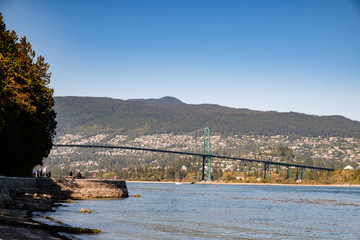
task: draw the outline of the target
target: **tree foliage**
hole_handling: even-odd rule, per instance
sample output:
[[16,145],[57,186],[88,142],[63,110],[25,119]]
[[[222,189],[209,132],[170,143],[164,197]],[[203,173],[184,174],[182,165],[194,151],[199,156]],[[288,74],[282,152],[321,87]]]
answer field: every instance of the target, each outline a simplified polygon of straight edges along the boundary
[[278,148],[278,149],[276,153],[277,156],[281,157],[282,160],[284,160],[288,161],[294,158],[295,156],[295,155],[292,149],[291,149],[287,146],[281,146],[279,147]]
[[49,66],[45,61],[44,56],[38,56],[35,61],[36,54],[29,43],[24,36],[19,40],[17,34],[13,31],[6,30],[6,25],[0,12],[0,154],[0,175],[15,176],[29,176],[33,167],[38,164],[42,164],[42,159],[48,156],[51,148],[56,126],[53,95],[53,90],[49,88],[50,78],[51,74],[48,72]]

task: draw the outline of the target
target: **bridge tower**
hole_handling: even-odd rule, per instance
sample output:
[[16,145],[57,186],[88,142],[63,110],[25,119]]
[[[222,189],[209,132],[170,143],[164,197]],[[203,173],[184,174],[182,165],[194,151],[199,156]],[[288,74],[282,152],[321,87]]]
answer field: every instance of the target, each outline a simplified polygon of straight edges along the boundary
[[[203,153],[204,155],[206,154],[207,156],[203,156],[203,161],[202,176],[202,180],[206,180],[211,181],[211,152],[210,133],[210,128],[208,127],[207,126],[204,130],[204,144]],[[206,168],[207,165],[207,170]]]

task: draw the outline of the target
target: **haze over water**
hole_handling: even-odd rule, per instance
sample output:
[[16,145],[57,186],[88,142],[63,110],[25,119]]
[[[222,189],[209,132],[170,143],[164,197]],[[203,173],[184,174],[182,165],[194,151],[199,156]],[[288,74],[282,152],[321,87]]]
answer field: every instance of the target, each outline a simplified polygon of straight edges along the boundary
[[[140,198],[130,197],[126,199],[108,200],[88,200],[58,208],[56,212],[47,214],[51,217],[73,226],[92,228],[99,228],[104,232],[99,235],[84,235],[75,237],[82,239],[360,239],[359,227],[360,223],[360,188],[354,187],[280,186],[246,185],[216,185],[184,184],[180,185],[163,183],[127,183],[130,195],[141,194]],[[83,207],[97,212],[92,214],[82,214],[77,212]]]

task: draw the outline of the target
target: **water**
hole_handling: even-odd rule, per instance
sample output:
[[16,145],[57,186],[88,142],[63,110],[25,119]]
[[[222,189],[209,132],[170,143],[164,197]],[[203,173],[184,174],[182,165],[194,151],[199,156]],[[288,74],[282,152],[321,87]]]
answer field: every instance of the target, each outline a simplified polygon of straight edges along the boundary
[[[342,187],[277,186],[243,185],[217,185],[184,184],[180,185],[160,183],[127,183],[130,194],[142,194],[140,198],[130,197],[126,199],[108,200],[86,200],[60,207],[53,213],[48,213],[49,216],[72,226],[102,229],[103,233],[96,235],[76,235],[77,239],[360,239],[360,188]],[[83,207],[97,212],[92,214],[82,214],[77,212]]]

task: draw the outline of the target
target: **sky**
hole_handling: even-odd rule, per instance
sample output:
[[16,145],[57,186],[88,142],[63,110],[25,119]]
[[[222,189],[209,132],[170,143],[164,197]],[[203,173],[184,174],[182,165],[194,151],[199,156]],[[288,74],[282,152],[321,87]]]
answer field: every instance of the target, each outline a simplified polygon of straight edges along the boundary
[[360,122],[360,0],[170,0],[109,0],[105,1],[35,0],[0,0],[0,10],[3,14],[7,29],[16,31],[20,37],[25,36],[38,55],[43,55],[49,64],[52,74],[50,87],[54,89],[55,96],[82,96],[109,97],[119,99],[175,97],[186,103],[193,104],[211,103],[236,108],[246,108],[254,110],[287,112],[291,111],[315,115],[341,115]]

